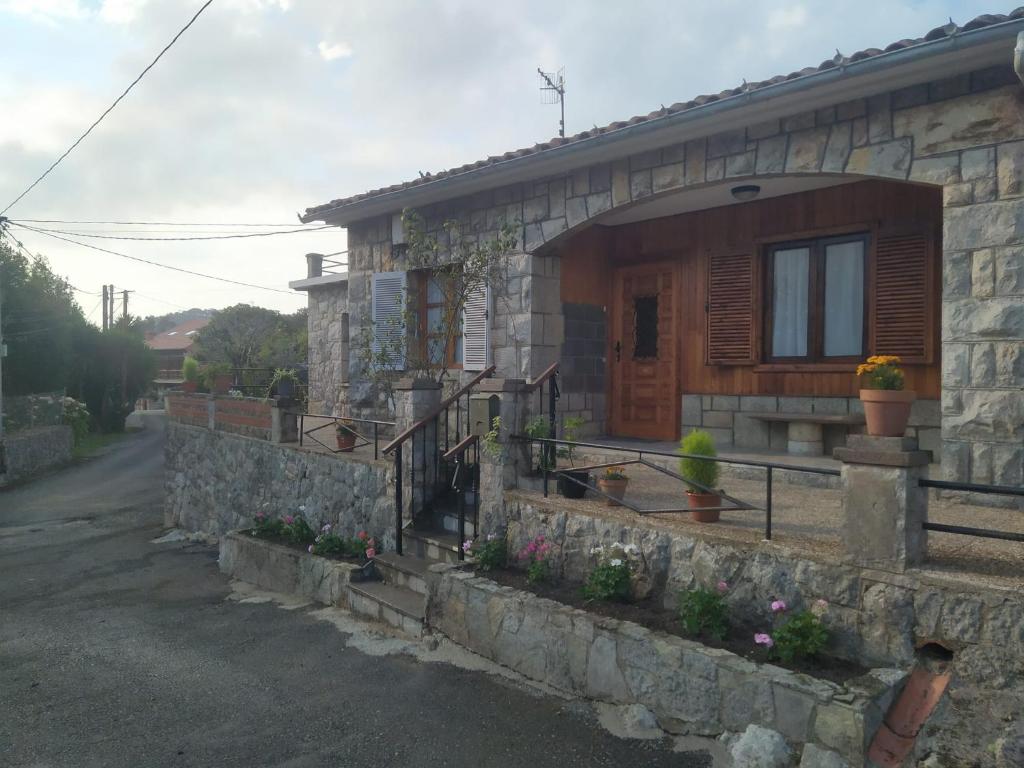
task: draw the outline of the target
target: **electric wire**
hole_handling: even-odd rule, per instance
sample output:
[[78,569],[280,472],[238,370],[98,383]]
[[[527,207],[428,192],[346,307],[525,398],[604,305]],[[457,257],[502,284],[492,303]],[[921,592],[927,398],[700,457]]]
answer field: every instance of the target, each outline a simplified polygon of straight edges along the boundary
[[207,0],[186,24],[159,53],[156,57],[131,83],[84,133],[27,188],[3,209],[0,213],[1,216],[21,200],[56,168],[58,164],[74,150],[92,131],[127,95],[156,64],[163,56],[194,23],[203,12],[212,4],[213,0]]
[[18,226],[31,231],[42,233],[53,233],[78,237],[86,237],[100,239],[138,241],[201,241],[268,237],[277,235],[310,232],[333,228],[329,225],[320,226],[315,229],[299,229],[280,231],[237,234],[192,236],[188,237],[146,237],[106,235],[101,234],[32,227],[21,223],[17,220],[10,220],[11,226]]
[[169,270],[204,278],[223,282],[244,287],[252,288],[289,295],[293,295],[292,291],[240,281],[165,264],[151,260],[118,252],[87,243],[80,242],[66,237],[41,230],[32,230],[51,238],[130,260]]
[[[150,221],[86,220],[62,220],[21,218],[20,221],[32,223],[92,225],[143,226],[170,226],[193,227],[296,227],[296,222],[280,224],[264,223],[226,223],[192,222]],[[316,229],[322,228],[317,225]]]

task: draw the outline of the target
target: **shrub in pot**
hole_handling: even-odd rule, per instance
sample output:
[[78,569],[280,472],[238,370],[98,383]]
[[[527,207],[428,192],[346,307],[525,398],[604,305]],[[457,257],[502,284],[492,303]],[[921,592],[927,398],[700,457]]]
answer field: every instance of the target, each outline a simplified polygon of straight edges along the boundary
[[209,363],[203,372],[203,376],[206,388],[216,394],[224,395],[228,393],[233,384],[233,379],[230,366],[225,363]]
[[296,371],[292,369],[277,368],[275,371],[272,379],[268,387],[268,397],[275,392],[282,399],[289,400],[295,398],[295,393],[299,380]]
[[194,358],[186,356],[182,365],[183,391],[187,393],[193,393],[197,391],[200,378],[200,367],[198,361]]
[[336,436],[338,451],[343,452],[353,452],[356,443],[357,434],[351,422],[345,419],[340,419],[336,424]]
[[720,516],[721,495],[713,490],[719,479],[720,469],[718,463],[710,459],[717,456],[714,441],[710,434],[701,430],[695,430],[683,438],[680,444],[680,451],[683,455],[680,459],[679,465],[680,473],[688,487],[687,496],[691,519],[698,522],[717,522]]
[[575,450],[579,437],[579,431],[585,423],[581,417],[569,417],[563,421],[563,438],[568,444],[557,451],[558,458],[566,458],[573,469],[567,470],[562,470],[558,478],[558,491],[564,498],[580,499],[585,497],[587,489],[585,484],[589,482],[589,473],[585,470],[575,470],[574,463]]
[[916,397],[915,392],[904,389],[905,380],[903,372],[899,367],[900,357],[881,355],[870,357],[857,368],[857,374],[861,379],[863,386],[858,393],[863,405],[868,434],[873,436],[902,437],[905,433],[909,419],[911,407]]
[[608,496],[607,501],[607,506],[620,506],[628,485],[629,479],[624,467],[620,466],[614,466],[606,469],[604,473],[598,480],[598,486],[600,490]]

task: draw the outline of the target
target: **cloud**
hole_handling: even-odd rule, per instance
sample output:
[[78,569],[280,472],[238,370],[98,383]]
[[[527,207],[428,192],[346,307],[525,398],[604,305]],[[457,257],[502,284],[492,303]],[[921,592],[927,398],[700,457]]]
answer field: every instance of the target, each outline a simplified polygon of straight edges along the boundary
[[114,24],[128,24],[134,21],[143,7],[147,4],[148,0],[104,0],[99,12],[99,16],[103,21]]
[[332,61],[341,58],[350,58],[353,54],[353,49],[348,43],[342,42],[329,44],[325,41],[320,41],[317,47],[321,57],[326,61]]
[[1,0],[0,5],[0,12],[25,17],[34,21],[52,24],[63,21],[84,19],[90,15],[88,10],[77,0]]
[[768,28],[773,30],[799,28],[805,25],[808,18],[807,12],[805,7],[801,5],[785,7],[776,9],[770,12],[768,16],[767,23]]

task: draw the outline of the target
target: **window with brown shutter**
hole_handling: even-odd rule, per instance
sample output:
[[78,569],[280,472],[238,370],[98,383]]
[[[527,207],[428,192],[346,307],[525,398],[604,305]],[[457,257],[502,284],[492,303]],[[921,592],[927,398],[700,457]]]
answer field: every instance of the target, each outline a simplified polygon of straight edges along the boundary
[[735,255],[715,255],[710,258],[708,272],[707,337],[707,360],[709,364],[726,365],[750,364],[754,362],[754,270],[753,259],[750,254]]
[[929,363],[933,361],[935,342],[934,298],[937,292],[932,253],[932,239],[926,232],[883,233],[878,238],[875,255],[871,352],[881,355],[896,355],[907,363]]

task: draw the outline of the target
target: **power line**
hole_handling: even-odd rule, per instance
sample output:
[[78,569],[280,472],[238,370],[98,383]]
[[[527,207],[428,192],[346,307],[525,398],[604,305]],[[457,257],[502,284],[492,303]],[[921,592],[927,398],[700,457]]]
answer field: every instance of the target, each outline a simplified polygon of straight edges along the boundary
[[226,223],[192,222],[144,221],[85,220],[61,220],[24,218],[19,221],[32,223],[85,224],[130,226],[180,226],[203,227],[292,227],[297,226],[295,222],[281,224],[261,223]]
[[21,224],[16,220],[10,220],[11,225],[20,226],[31,231],[43,233],[54,233],[79,237],[85,237],[101,239],[139,241],[179,241],[216,240],[267,237],[278,235],[311,232],[334,228],[330,225],[321,226],[314,229],[299,229],[280,231],[251,233],[186,237],[147,237],[106,235],[93,233],[68,231],[56,229],[36,228]]
[[22,199],[50,173],[63,159],[69,155],[118,104],[192,25],[214,0],[207,0],[189,21],[160,52],[156,57],[78,139],[59,157],[34,182],[0,212],[1,216]]
[[[39,257],[34,255],[6,228],[0,226],[0,233],[5,235],[16,244],[19,249],[29,258],[37,261]],[[71,284],[64,278],[59,278],[70,288],[75,291],[84,295],[95,296],[101,296],[103,292],[88,291],[79,288]]]
[[41,230],[36,230],[26,227],[22,227],[52,238],[94,250],[130,260],[147,264],[169,270],[245,287],[292,295],[291,291],[239,281],[219,276],[199,272],[169,265],[103,248],[71,239],[66,237]]

